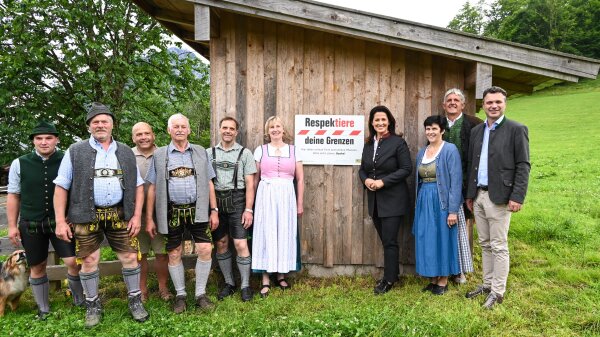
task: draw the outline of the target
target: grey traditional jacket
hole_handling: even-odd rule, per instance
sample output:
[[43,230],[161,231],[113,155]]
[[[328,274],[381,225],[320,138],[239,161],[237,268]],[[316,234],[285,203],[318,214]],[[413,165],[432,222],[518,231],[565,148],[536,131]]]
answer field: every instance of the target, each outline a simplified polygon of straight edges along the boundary
[[[156,172],[156,191],[155,208],[158,232],[164,234],[168,234],[168,195],[167,146],[163,146],[156,150],[154,154],[154,164]],[[209,218],[209,182],[207,169],[208,165],[208,160],[206,151],[203,147],[194,144],[190,144],[195,172],[197,194],[195,216],[195,222],[208,222]]]
[[[530,170],[528,130],[526,126],[511,120],[505,117],[495,130],[490,131],[488,147],[488,184],[490,200],[496,204],[506,204],[510,200],[523,204],[527,190]],[[482,150],[485,122],[472,128],[469,149],[468,171],[469,177],[466,198],[472,199],[476,197],[478,181],[477,182],[479,161]]]
[[[95,218],[95,208],[93,187],[94,172],[96,156],[96,151],[89,144],[87,139],[71,145],[69,149],[73,170],[72,184],[69,194],[69,200],[68,217],[71,222],[76,224],[93,222]],[[116,157],[124,172],[122,185],[123,189],[123,198],[122,202],[124,211],[124,220],[129,221],[134,214],[137,183],[137,169],[135,157],[130,147],[117,141]]]

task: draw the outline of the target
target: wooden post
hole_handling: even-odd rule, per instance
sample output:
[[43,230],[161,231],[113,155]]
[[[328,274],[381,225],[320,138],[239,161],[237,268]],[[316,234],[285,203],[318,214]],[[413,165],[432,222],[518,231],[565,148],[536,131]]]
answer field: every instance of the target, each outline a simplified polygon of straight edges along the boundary
[[202,5],[194,4],[194,39],[201,42],[206,42],[210,41],[210,7]]
[[[59,265],[59,258],[53,248],[52,247],[50,252],[49,250],[47,261],[47,266],[50,266]],[[60,291],[61,287],[61,281],[59,280],[53,280],[49,282],[50,289],[56,291]],[[66,278],[66,274],[65,272],[64,278]]]
[[491,65],[478,62],[476,65],[476,73],[475,96],[476,100],[483,99],[483,91],[488,88],[492,86],[492,67]]

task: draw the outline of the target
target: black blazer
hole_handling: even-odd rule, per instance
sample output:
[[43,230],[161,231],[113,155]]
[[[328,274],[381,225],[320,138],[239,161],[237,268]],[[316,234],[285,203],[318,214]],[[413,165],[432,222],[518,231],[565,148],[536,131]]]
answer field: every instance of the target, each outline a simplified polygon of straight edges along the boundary
[[[530,168],[528,130],[526,126],[505,118],[494,130],[490,131],[488,150],[488,184],[490,200],[496,204],[507,204],[509,200],[523,204],[527,190]],[[469,177],[466,198],[474,199],[477,192],[477,182],[479,161],[482,147],[485,123],[478,125],[472,129],[468,157]]]
[[[391,135],[379,141],[377,149],[374,149],[374,142],[366,143],[363,148],[361,165],[359,172],[359,177],[363,184],[367,178],[376,179],[381,179],[384,183],[384,187],[376,191],[367,190],[369,215],[373,217],[375,207],[377,207],[377,213],[378,217],[383,217],[400,216],[409,212],[409,197],[406,179],[412,173],[412,164],[409,149],[404,139],[395,135]],[[375,160],[372,159],[375,150]]]

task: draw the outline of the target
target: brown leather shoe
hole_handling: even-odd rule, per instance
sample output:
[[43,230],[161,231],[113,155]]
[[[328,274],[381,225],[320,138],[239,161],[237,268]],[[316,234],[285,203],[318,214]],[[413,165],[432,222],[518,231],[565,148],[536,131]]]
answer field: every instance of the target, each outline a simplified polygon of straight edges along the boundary
[[186,302],[186,296],[182,295],[180,295],[175,297],[173,308],[174,313],[179,314],[184,312],[184,310],[185,312],[187,307]]
[[480,285],[474,290],[466,293],[465,297],[471,299],[477,297],[481,295],[485,295],[490,294],[491,290],[491,289],[482,285]]
[[212,301],[205,295],[207,294],[202,294],[196,298],[196,307],[204,311],[213,309],[214,305]]
[[503,296],[495,293],[494,292],[490,292],[482,306],[484,308],[490,310],[497,304],[501,304],[503,301]]

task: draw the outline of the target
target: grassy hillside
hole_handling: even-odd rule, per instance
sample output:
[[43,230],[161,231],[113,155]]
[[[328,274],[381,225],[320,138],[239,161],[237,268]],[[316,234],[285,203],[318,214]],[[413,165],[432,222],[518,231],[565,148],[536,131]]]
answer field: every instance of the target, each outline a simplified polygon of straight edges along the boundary
[[[175,336],[292,336],[309,335],[332,336],[450,336],[600,336],[600,190],[600,81],[587,81],[581,84],[554,87],[533,95],[509,100],[507,116],[529,126],[532,168],[529,191],[523,211],[513,216],[510,233],[511,269],[505,302],[493,311],[485,311],[480,308],[481,300],[467,300],[463,294],[478,283],[481,277],[480,251],[477,246],[475,255],[477,272],[469,277],[468,286],[452,286],[448,295],[436,297],[419,291],[427,282],[417,277],[405,277],[403,285],[380,297],[372,296],[374,280],[371,276],[349,278],[317,279],[302,276],[295,280],[294,288],[285,294],[275,288],[267,300],[256,299],[250,303],[242,303],[238,296],[218,303],[214,312],[201,314],[193,311],[177,316],[171,313],[170,306],[154,298],[149,302],[150,321],[139,325],[130,319],[124,299],[125,291],[120,277],[102,278],[101,289],[106,309],[103,323],[90,332],[83,329],[83,310],[72,308],[62,292],[52,294],[53,313],[46,323],[32,320],[35,305],[28,290],[21,306],[16,313],[10,312],[0,322],[0,329],[17,335],[40,336],[54,335]],[[209,295],[216,298],[215,275],[210,280]]]

